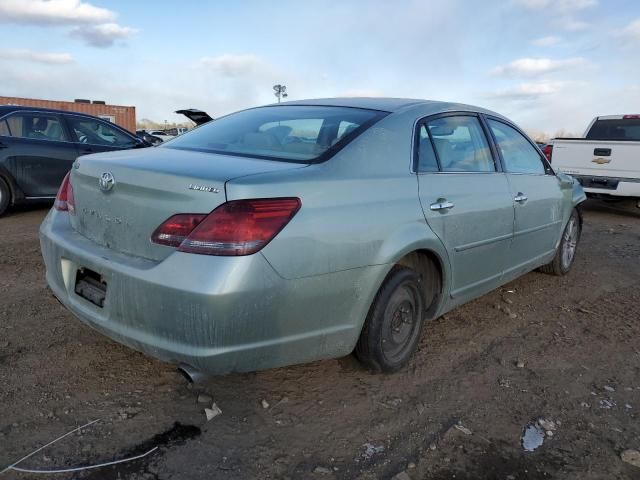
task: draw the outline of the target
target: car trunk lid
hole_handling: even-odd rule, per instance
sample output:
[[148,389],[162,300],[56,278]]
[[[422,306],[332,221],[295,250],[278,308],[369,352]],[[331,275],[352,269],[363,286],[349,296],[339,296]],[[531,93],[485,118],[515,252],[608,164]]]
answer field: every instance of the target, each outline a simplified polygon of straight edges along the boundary
[[142,150],[115,152],[80,157],[72,172],[71,181],[74,193],[76,212],[71,218],[73,228],[82,235],[103,246],[118,252],[160,261],[170,254],[175,248],[155,244],[150,241],[150,237],[155,229],[170,216],[179,213],[208,213],[226,201],[225,183],[231,179],[254,174],[303,167],[304,165],[166,148],[149,148]]

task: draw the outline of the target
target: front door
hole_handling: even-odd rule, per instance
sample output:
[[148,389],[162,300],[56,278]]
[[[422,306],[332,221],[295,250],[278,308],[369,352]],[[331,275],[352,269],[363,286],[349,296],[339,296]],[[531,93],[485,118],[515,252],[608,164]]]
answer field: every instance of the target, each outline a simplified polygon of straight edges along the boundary
[[426,119],[419,127],[417,138],[418,152],[416,162],[420,199],[427,222],[446,247],[451,265],[452,279],[451,296],[457,304],[494,288],[500,283],[504,266],[505,253],[508,249],[513,230],[514,215],[513,204],[506,175],[501,172],[493,156],[484,130],[477,115],[454,114]]
[[515,210],[514,236],[508,256],[508,275],[515,276],[539,266],[541,260],[546,258],[554,252],[561,231],[563,196],[559,181],[538,150],[516,129],[496,119],[489,118],[487,122],[495,140],[506,171]]
[[5,166],[13,176],[18,186],[27,197],[54,197],[64,177],[71,168],[73,162],[77,156],[76,145],[72,143],[59,115],[47,112],[27,111],[20,111],[12,114],[2,120],[0,128],[0,141],[3,147],[0,151]]

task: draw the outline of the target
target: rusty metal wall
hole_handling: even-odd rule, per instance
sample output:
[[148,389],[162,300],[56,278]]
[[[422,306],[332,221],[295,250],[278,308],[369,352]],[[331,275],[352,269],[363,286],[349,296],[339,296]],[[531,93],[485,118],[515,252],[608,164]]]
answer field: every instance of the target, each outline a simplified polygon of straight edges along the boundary
[[132,132],[135,132],[136,122],[135,106],[102,105],[98,104],[80,103],[64,101],[58,101],[0,96],[0,105],[19,105],[63,110],[73,112],[83,113],[96,116],[103,115],[108,115],[114,117],[116,124]]

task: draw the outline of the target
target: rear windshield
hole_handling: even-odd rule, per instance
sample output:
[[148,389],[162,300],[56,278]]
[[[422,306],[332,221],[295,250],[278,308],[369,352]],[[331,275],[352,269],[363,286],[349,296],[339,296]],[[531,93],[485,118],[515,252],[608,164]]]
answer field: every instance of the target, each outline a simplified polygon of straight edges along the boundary
[[597,120],[587,134],[586,138],[590,140],[617,140],[640,141],[640,119],[627,119]]
[[315,106],[270,106],[241,111],[207,123],[167,143],[163,148],[175,148],[293,162],[308,163],[325,160],[359,134],[386,114],[386,112],[356,108]]

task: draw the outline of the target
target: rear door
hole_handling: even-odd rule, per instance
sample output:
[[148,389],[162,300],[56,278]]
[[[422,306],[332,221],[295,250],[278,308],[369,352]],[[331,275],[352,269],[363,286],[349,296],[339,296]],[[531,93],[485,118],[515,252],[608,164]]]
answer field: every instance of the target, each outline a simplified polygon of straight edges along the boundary
[[94,118],[80,116],[66,113],[65,117],[71,133],[81,155],[109,151],[128,149],[136,147],[139,143],[136,137],[105,121]]
[[2,119],[0,129],[0,141],[2,145],[0,152],[4,165],[14,178],[18,186],[27,197],[54,197],[65,175],[70,169],[78,153],[75,144],[70,141],[70,137],[60,115],[48,112],[28,111],[16,111]]
[[476,114],[459,113],[427,118],[419,124],[416,139],[417,152],[415,162],[418,175],[420,199],[428,224],[444,244],[448,252],[452,271],[452,284],[450,295],[460,302],[492,289],[500,283],[504,265],[505,253],[508,249],[512,234],[514,218],[513,203],[507,180],[492,152],[484,128]]
[[488,118],[487,122],[495,142],[508,178],[515,215],[514,237],[508,254],[507,271],[516,274],[525,272],[538,265],[542,258],[553,252],[561,231],[563,196],[559,181],[537,148],[519,130],[498,119]]

